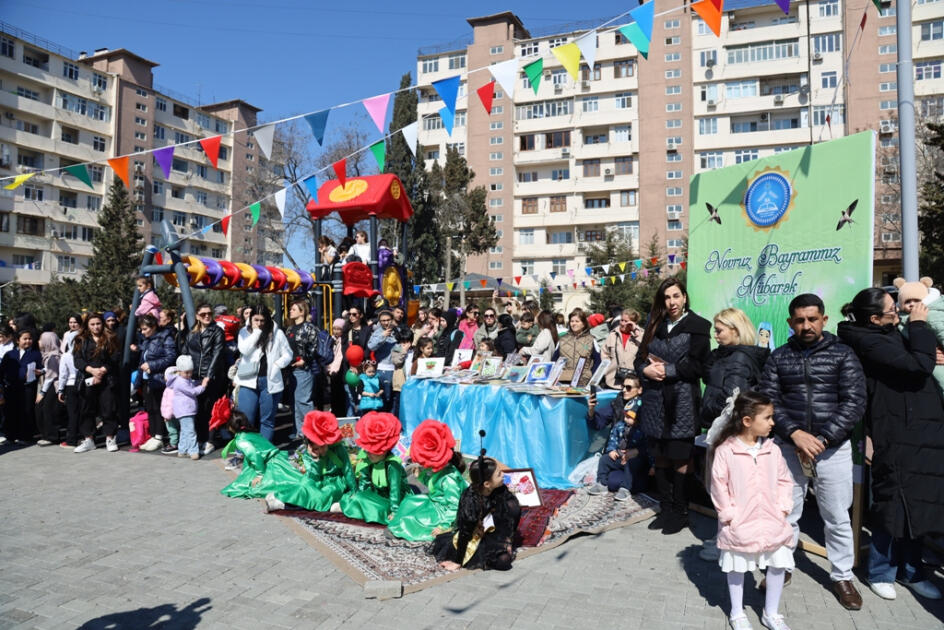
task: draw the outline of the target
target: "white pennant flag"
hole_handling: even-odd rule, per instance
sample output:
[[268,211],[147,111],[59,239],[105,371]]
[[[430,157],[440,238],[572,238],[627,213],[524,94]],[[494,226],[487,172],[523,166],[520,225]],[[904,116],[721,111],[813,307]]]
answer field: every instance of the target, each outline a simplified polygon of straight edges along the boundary
[[281,217],[284,217],[284,211],[285,207],[287,190],[285,187],[275,193],[274,197],[277,208]]
[[271,159],[272,150],[275,127],[274,125],[266,125],[253,131],[253,135],[256,139],[260,148],[267,159]]
[[601,266],[605,275],[608,274],[610,267],[610,265],[609,264],[605,264]]
[[517,59],[512,59],[489,66],[489,70],[508,96],[513,101],[518,69],[517,64]]
[[591,71],[591,74],[594,65],[597,51],[597,32],[593,30],[575,39],[575,42],[579,48]]
[[404,139],[415,159],[416,157],[416,148],[418,129],[418,122],[414,122],[400,129]]

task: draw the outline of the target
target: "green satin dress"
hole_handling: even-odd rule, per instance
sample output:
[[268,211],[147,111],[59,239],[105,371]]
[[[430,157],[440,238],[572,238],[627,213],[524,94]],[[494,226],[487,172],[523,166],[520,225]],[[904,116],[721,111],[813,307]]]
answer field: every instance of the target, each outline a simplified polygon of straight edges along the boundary
[[344,495],[339,501],[343,514],[349,518],[387,525],[391,516],[395,515],[403,498],[408,490],[405,471],[400,461],[395,455],[389,454],[382,460],[371,464],[365,451],[361,451],[358,456],[354,468],[356,487],[354,491]]
[[424,468],[420,477],[421,482],[428,487],[428,494],[407,496],[402,501],[399,509],[387,528],[396,537],[411,541],[433,541],[435,529],[446,530],[451,529],[455,521],[461,494],[468,485],[459,470],[450,464],[436,474]]

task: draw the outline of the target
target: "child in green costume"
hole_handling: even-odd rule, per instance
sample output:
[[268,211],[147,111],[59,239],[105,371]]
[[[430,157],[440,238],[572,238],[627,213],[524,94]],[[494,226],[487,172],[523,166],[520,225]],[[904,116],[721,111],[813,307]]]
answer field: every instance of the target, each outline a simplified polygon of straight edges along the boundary
[[368,412],[354,426],[358,436],[355,441],[362,449],[357,458],[354,469],[356,484],[355,490],[341,497],[338,508],[349,518],[382,524],[387,524],[397,512],[401,501],[408,489],[405,471],[399,459],[391,453],[400,436],[401,424],[393,414],[380,412]]
[[423,467],[419,478],[428,488],[428,494],[406,496],[387,528],[394,536],[411,541],[432,541],[435,535],[452,528],[455,520],[460,497],[467,484],[462,475],[465,465],[461,453],[454,450],[456,442],[447,424],[429,418],[418,425],[411,438],[410,453],[411,459]]

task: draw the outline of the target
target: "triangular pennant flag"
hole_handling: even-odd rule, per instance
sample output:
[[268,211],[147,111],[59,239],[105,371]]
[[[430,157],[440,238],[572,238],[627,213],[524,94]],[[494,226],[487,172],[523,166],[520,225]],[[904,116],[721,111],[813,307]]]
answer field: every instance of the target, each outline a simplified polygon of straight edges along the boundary
[[615,284],[616,278],[615,276],[610,276],[610,279],[611,283]]
[[515,284],[520,284],[522,276],[515,276],[514,278]]
[[421,285],[413,285],[413,291],[418,294],[422,288]]
[[543,294],[545,290],[543,287],[540,287],[539,290],[539,295],[543,295]]
[[253,136],[256,140],[260,149],[267,159],[271,159],[272,149],[274,137],[275,125],[266,125],[253,130]]
[[222,137],[220,135],[202,139],[199,142],[214,168],[218,168],[218,156]]
[[569,43],[564,45],[553,47],[551,51],[564,67],[575,82],[578,79],[581,51],[576,43]]
[[370,150],[374,158],[378,165],[378,169],[380,173],[384,173],[385,163],[385,153],[386,149],[384,140],[380,140],[370,146]]
[[552,281],[556,279],[557,273],[558,272],[551,271],[549,275]]
[[454,112],[449,110],[447,107],[442,107],[439,111],[439,115],[442,121],[443,126],[446,130],[448,135],[451,136],[452,134],[454,123]]
[[231,215],[225,215],[221,220],[221,225],[224,235],[227,235],[231,217]]
[[[515,290],[517,291],[514,291],[514,295],[516,298],[519,294],[519,291]],[[526,290],[524,290],[525,292],[525,296],[526,294]]]
[[445,106],[453,114],[455,113],[457,96],[460,83],[460,76],[454,76],[432,82],[432,86],[440,96]]
[[274,198],[280,216],[284,217],[284,212],[286,201],[287,189],[283,188],[275,193]]
[[585,270],[587,276],[591,276],[593,272],[593,271],[592,267],[586,267]]
[[407,146],[416,159],[416,150],[418,130],[418,122],[414,122],[401,129],[401,133]]
[[634,263],[637,269],[640,269],[642,266],[642,260],[640,259],[638,259],[634,261]]
[[556,285],[556,290],[560,292],[561,290],[561,285]]
[[651,40],[647,39],[638,23],[634,22],[618,29],[620,33],[630,41],[638,50],[641,55],[647,60]]
[[509,98],[513,100],[516,85],[517,75],[517,59],[514,58],[495,64],[488,67],[489,71],[503,89]]
[[642,277],[647,278],[648,278],[649,272],[649,270],[647,269],[643,269],[641,273],[642,273]]
[[310,197],[317,203],[318,197],[318,185],[316,177],[313,175],[303,180],[303,181],[308,191]]
[[574,276],[574,270],[572,269],[567,269],[567,273],[569,277],[573,278]]
[[882,0],[872,0],[873,3],[878,11],[881,11]]
[[620,262],[618,265],[620,269],[620,271],[625,271],[625,268],[627,263],[625,262]]
[[165,179],[169,178],[173,161],[173,157],[175,149],[174,145],[169,146],[157,149],[152,152],[153,157],[163,172]]
[[471,282],[469,281],[464,281],[463,284],[464,288],[468,290],[469,289],[471,288]]
[[537,283],[539,279],[539,275],[535,274],[531,274],[533,275],[531,276],[534,282]]
[[543,58],[538,58],[537,60],[526,65],[523,69],[531,84],[534,93],[537,94],[543,70]]
[[114,172],[123,182],[127,188],[130,188],[128,171],[129,161],[128,155],[120,157],[108,159],[107,162]]
[[91,188],[94,188],[86,164],[74,164],[76,165],[67,166],[64,170],[84,183]]
[[503,280],[502,278],[496,278],[496,283],[498,287],[501,287]]
[[333,164],[333,169],[337,176],[340,182],[341,187],[343,190],[346,186],[346,158],[342,158]]
[[455,284],[454,282],[447,282],[446,284],[445,282],[448,291],[452,291]]
[[[867,20],[867,10],[863,12],[862,18],[860,24],[860,30],[864,30]],[[785,0],[778,0],[778,4],[781,1],[787,1]]]
[[577,284],[575,281],[573,284],[573,288],[575,289],[577,288]]
[[[783,11],[785,15],[788,15],[790,10],[790,0],[775,0],[775,1],[779,8]],[[880,0],[873,0],[877,7],[880,7]]]
[[591,73],[595,63],[595,59],[597,50],[597,32],[593,30],[577,38],[575,41],[581,52],[591,71]]
[[252,204],[249,208],[252,216],[253,222],[253,228],[257,224],[260,218],[261,206],[262,205],[258,202]]
[[494,92],[495,82],[494,80],[477,89],[477,93],[487,113],[491,115]]
[[655,265],[658,263],[659,259],[658,257],[651,257],[650,259],[650,263],[653,265]]
[[676,257],[676,255],[674,254],[669,254],[668,256],[668,260],[670,264],[674,264]]
[[621,282],[625,282],[625,274],[620,274],[619,277]]
[[660,267],[656,266],[658,267],[654,267],[651,271],[654,273],[658,274],[660,270]]
[[305,120],[309,123],[314,137],[320,146],[323,144],[327,120],[331,109],[326,109],[315,113],[311,114],[305,116]]
[[605,264],[603,266],[602,264],[603,273],[605,274],[609,274],[610,264]]
[[630,11],[630,15],[638,26],[642,34],[648,41],[652,40],[654,16],[654,8],[655,2],[652,0],[641,5]]
[[487,280],[485,279],[480,279],[480,283],[483,288],[485,288],[487,284]]
[[4,186],[4,189],[9,190],[14,190],[20,186],[25,182],[38,173],[36,172],[31,172],[27,173],[21,174],[15,176],[13,182]]
[[705,22],[716,36],[720,38],[721,22],[721,9],[711,0],[701,0],[691,5],[691,7]]
[[683,270],[686,269],[687,265],[687,263],[686,261],[682,261],[680,264],[680,265]]
[[390,98],[390,93],[385,94],[362,100],[362,103],[373,121],[378,128],[380,133],[384,133],[387,110]]
[[606,278],[605,277],[601,277],[600,280],[600,285],[603,286],[605,285]]
[[631,279],[635,280],[637,277],[637,273],[634,271],[632,271],[630,275]]

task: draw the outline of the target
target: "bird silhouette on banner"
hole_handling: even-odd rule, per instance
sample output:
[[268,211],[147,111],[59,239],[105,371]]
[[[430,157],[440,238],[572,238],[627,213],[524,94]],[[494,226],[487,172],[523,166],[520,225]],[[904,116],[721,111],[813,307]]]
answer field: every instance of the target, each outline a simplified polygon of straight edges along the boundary
[[848,223],[850,224],[854,222],[851,216],[857,205],[858,198],[851,203],[847,209],[842,212],[841,217],[837,225],[836,230],[838,231],[842,228]]

